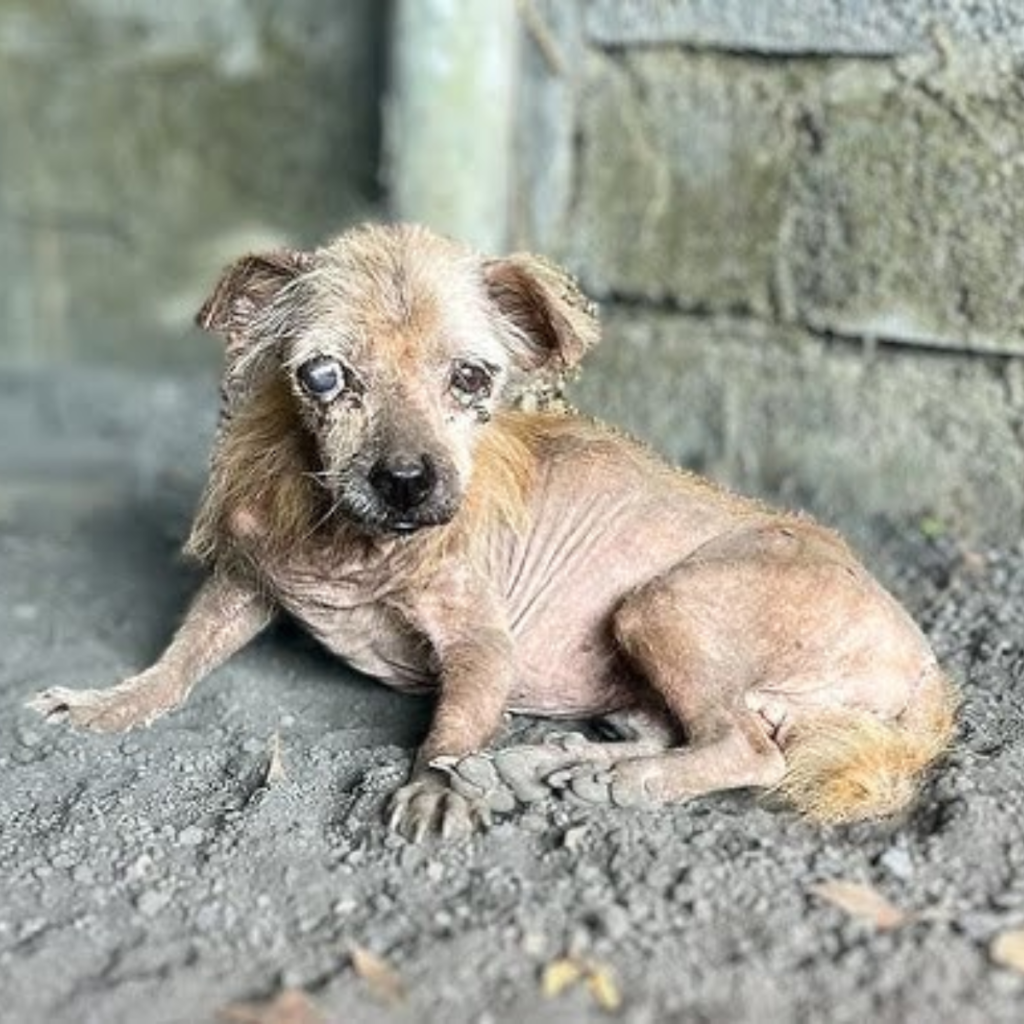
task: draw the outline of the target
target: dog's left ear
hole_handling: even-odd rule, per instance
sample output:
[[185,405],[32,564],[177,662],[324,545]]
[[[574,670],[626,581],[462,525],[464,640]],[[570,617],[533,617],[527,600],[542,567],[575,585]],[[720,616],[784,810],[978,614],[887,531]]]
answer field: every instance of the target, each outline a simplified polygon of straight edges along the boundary
[[489,296],[503,317],[515,330],[509,333],[513,356],[523,370],[560,374],[575,367],[600,337],[596,303],[583,294],[574,278],[566,271],[545,259],[531,254],[517,253],[504,258],[488,260],[484,265],[484,277]]

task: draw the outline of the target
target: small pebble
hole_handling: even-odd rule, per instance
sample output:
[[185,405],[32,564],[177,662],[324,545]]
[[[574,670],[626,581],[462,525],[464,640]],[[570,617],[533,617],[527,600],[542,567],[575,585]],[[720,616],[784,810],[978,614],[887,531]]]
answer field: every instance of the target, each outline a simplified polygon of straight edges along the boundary
[[577,825],[567,828],[562,838],[563,847],[570,852],[578,852],[582,847],[588,831],[588,825]]
[[909,880],[914,875],[914,864],[909,852],[901,846],[892,846],[880,858],[881,865],[896,878],[903,880]]
[[153,866],[153,862],[152,857],[148,854],[143,853],[131,864],[125,869],[125,878],[129,881],[135,881],[139,880],[145,876]]
[[541,959],[548,953],[548,942],[546,937],[543,933],[535,931],[528,931],[523,934],[520,944],[523,952],[527,956],[536,959]]
[[183,846],[190,847],[195,847],[200,845],[204,839],[204,832],[199,826],[191,825],[183,829],[178,835],[178,843]]
[[519,824],[522,829],[533,834],[541,834],[547,831],[549,826],[548,822],[544,815],[535,811],[528,811],[519,819]]
[[152,917],[160,913],[169,902],[171,898],[166,894],[152,890],[148,890],[140,896],[136,902],[137,909],[145,916]]
[[629,914],[625,908],[618,904],[613,904],[603,913],[601,923],[605,934],[614,941],[622,940],[632,931],[632,922]]

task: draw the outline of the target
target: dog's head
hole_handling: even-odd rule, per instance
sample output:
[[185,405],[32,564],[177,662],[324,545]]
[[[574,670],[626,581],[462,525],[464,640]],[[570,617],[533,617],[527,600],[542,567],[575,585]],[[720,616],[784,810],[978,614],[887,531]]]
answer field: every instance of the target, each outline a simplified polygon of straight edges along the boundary
[[286,378],[303,427],[313,436],[320,463],[312,470],[330,494],[337,512],[371,533],[402,533],[448,522],[457,511],[469,479],[475,442],[495,411],[535,385],[541,391],[572,369],[598,338],[597,314],[566,273],[544,260],[523,254],[487,260],[465,247],[415,226],[368,226],[349,231],[328,246],[309,252],[285,250],[243,258],[227,269],[197,317],[200,327],[226,335],[229,355],[225,387],[229,402],[245,402],[273,374]]

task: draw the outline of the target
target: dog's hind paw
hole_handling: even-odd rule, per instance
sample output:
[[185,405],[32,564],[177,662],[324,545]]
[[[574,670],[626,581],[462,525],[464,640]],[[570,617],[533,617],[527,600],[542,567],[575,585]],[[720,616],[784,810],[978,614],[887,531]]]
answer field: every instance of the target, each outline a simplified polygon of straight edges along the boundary
[[449,785],[447,779],[437,769],[425,773],[400,788],[393,797],[388,816],[388,827],[412,842],[421,842],[433,835],[446,839],[463,838],[486,828],[491,822],[491,809],[486,802],[463,794]]
[[549,798],[554,791],[548,777],[588,758],[606,758],[605,745],[592,743],[579,733],[566,733],[550,737],[545,743],[515,746],[456,758],[436,758],[431,765],[447,773],[451,788],[467,797],[485,802],[492,811],[499,813],[511,811],[518,805],[534,804]]
[[623,807],[654,807],[662,802],[649,790],[647,774],[638,760],[634,762],[627,761],[603,767],[583,764],[564,769],[553,774],[549,779],[550,785],[567,796],[589,804]]

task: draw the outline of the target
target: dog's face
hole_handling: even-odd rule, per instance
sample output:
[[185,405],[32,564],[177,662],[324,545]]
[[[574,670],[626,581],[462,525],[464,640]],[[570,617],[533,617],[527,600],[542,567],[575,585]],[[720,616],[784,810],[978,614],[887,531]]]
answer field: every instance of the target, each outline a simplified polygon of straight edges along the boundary
[[548,264],[523,255],[488,261],[462,246],[413,226],[360,228],[311,253],[287,251],[243,259],[228,270],[198,317],[201,325],[228,335],[230,372],[243,375],[284,374],[306,427],[313,437],[320,457],[315,476],[330,494],[335,511],[371,533],[406,533],[447,522],[456,514],[472,470],[472,454],[479,433],[513,389],[571,368],[598,337],[594,312],[567,275]]

